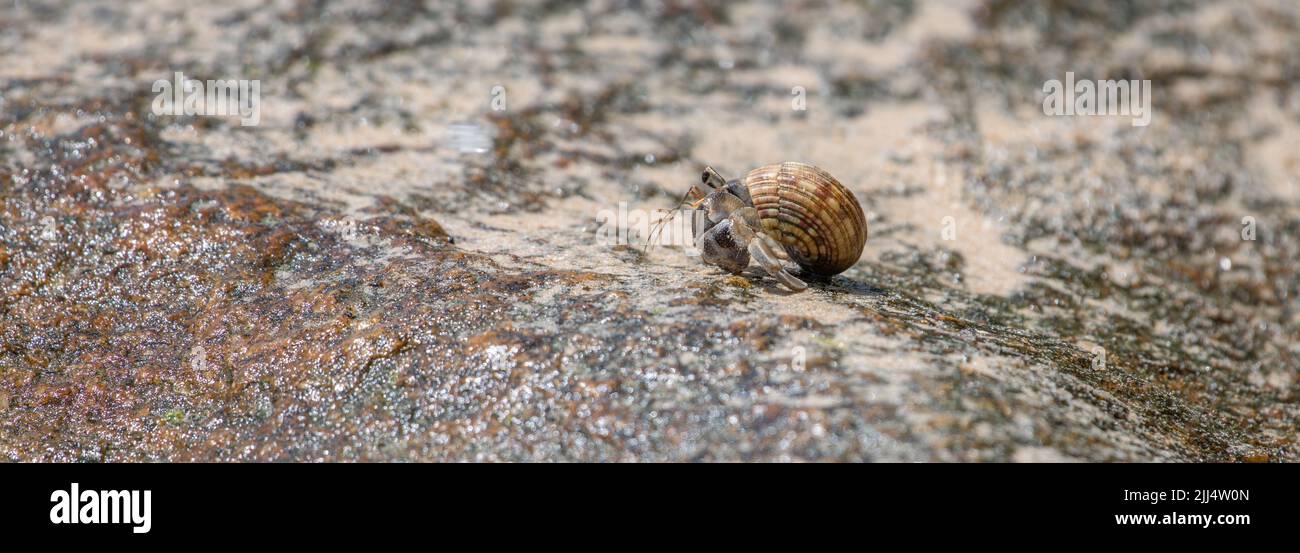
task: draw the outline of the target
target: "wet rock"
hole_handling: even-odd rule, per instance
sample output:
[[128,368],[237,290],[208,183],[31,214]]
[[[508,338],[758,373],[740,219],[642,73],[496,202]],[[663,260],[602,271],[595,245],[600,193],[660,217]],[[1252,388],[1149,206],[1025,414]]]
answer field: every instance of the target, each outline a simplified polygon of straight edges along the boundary
[[[0,24],[0,456],[21,461],[224,460],[1089,460],[1286,461],[1300,457],[1300,324],[1296,320],[1299,210],[1294,140],[1300,133],[1295,9],[1276,4],[1133,3],[1102,11],[1081,4],[874,2],[786,7],[724,3],[487,5],[460,2],[372,6],[325,2],[259,8],[183,8],[147,3],[14,5]],[[681,248],[601,243],[595,230],[601,210],[671,208],[706,163],[729,175],[785,159],[826,167],[858,195],[872,230],[862,261],[843,274],[792,295],[755,268],[737,276],[704,267]],[[1126,118],[1043,116],[1041,87],[1069,70],[1090,78],[1145,78],[1156,83],[1152,125],[1134,128]],[[244,127],[237,117],[155,114],[151,84],[174,74],[261,81],[260,124]]]

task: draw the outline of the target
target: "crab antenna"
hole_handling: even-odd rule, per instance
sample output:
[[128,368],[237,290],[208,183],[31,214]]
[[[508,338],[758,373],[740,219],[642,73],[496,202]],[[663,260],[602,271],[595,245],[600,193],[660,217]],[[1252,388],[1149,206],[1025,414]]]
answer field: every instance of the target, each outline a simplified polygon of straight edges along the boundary
[[655,237],[661,233],[662,229],[671,219],[675,217],[676,213],[682,206],[687,204],[687,199],[691,193],[689,189],[683,196],[672,210],[667,217],[661,218],[652,229],[648,237],[647,243],[643,247],[643,253],[647,251],[650,246],[654,243]]

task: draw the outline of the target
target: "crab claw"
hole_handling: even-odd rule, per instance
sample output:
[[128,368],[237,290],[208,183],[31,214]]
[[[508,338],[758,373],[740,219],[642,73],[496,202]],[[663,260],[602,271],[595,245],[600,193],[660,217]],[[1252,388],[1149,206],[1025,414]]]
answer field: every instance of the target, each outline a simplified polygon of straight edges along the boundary
[[737,225],[730,219],[725,219],[712,227],[697,240],[697,246],[701,253],[701,259],[704,263],[714,265],[734,274],[739,274],[748,266],[750,257],[745,248],[739,246],[745,242],[738,236],[736,231],[743,225]]

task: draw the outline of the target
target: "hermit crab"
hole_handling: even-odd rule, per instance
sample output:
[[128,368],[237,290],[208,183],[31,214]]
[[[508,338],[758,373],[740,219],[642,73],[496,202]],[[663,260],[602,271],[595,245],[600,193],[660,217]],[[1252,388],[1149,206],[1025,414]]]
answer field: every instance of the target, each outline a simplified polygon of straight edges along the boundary
[[785,269],[784,261],[794,262],[804,274],[821,277],[839,274],[855,264],[860,257],[868,234],[868,227],[862,210],[854,195],[830,174],[815,166],[794,162],[758,166],[741,179],[728,181],[710,167],[705,167],[699,184],[692,185],[680,204],[705,212],[693,218],[694,241],[704,263],[738,274],[748,266],[751,257],[770,275],[794,292],[802,291],[808,286]]

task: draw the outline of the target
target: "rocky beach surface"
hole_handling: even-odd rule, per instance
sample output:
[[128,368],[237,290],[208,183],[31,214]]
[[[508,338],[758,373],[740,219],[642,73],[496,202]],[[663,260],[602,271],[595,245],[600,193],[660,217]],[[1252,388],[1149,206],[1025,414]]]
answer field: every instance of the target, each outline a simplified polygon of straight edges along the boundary
[[[0,460],[21,461],[1294,461],[1300,458],[1300,86],[1300,4],[1284,1],[1031,2],[870,0],[858,2],[235,2],[181,7],[168,2],[21,2],[0,5]],[[856,194],[871,228],[861,261],[841,275],[791,294],[755,267],[738,276],[705,267],[680,248],[604,243],[599,212],[672,208],[706,164],[731,177],[782,160],[808,162],[828,170]],[[1077,78],[1150,80],[1152,116],[1145,127],[1124,116],[1045,116],[1044,82]],[[158,114],[158,82],[185,78],[258,81],[258,117]]]

